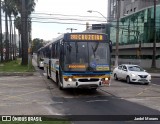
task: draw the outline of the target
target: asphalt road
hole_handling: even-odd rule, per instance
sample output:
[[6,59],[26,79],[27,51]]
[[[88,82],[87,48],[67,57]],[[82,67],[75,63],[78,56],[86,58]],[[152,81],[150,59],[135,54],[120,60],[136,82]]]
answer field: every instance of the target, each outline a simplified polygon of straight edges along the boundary
[[[36,68],[37,72],[35,72],[33,76],[6,76],[0,78],[0,100],[1,98],[0,107],[0,115],[58,115],[60,118],[63,115],[72,115],[69,117],[74,118],[73,123],[85,123],[89,124],[100,123],[110,124],[131,123],[131,124],[140,123],[146,124],[147,123],[158,123],[160,122],[140,121],[133,121],[134,117],[139,115],[143,117],[150,115],[160,115],[160,90],[159,86],[151,84],[150,85],[128,84],[123,81],[114,81],[113,79],[110,87],[104,87],[100,88],[95,92],[89,90],[71,89],[60,91],[58,87],[52,80],[48,80],[44,75],[44,71],[40,69]],[[109,119],[120,120],[125,120],[122,122],[116,121],[104,122],[104,121]],[[134,115],[131,118],[127,115]],[[84,122],[74,120],[84,120]],[[99,122],[94,120],[104,120]],[[87,122],[92,121],[94,122]]]
[[151,82],[154,84],[159,85],[160,85],[160,78],[152,78]]
[[[57,90],[57,92],[56,92],[51,89],[58,88],[56,85],[52,80],[48,80],[48,83],[51,90],[52,96],[52,100],[56,103],[60,103],[58,104],[54,104],[53,106],[57,111],[58,109],[58,115],[78,115],[76,116],[70,116],[76,120],[82,120],[80,121],[74,121],[72,122],[77,124],[81,123],[85,124],[84,123],[88,124],[89,122],[87,121],[93,121],[89,123],[95,124],[94,123],[106,123],[116,124],[125,123],[136,124],[156,123],[160,123],[156,121],[152,122],[142,121],[138,121],[129,120],[129,115],[133,116],[130,118],[133,118],[138,115],[143,116],[141,117],[146,117],[146,115],[160,115],[160,111],[154,107],[150,106],[151,104],[144,104],[143,106],[143,102],[147,102],[145,98],[151,98],[149,99],[150,101],[152,97],[159,99],[155,94],[156,91],[160,92],[159,87],[158,90],[153,87],[155,87],[160,85],[160,78],[152,78],[152,82],[151,85],[132,84],[128,84],[124,81],[116,81],[112,80],[112,83],[110,88],[109,86],[109,90],[99,89],[95,92],[94,92],[87,90],[72,89],[61,91]],[[111,119],[115,119],[124,120],[123,122],[118,121],[106,121]],[[40,74],[44,77],[44,71],[41,69],[39,69]],[[113,115],[113,117],[108,116],[106,115]],[[153,104],[155,104],[157,102],[156,100]],[[99,121],[94,121],[96,120],[101,120]],[[84,122],[80,122],[83,120]]]
[[[75,98],[61,98],[53,97],[53,100],[59,102],[61,102],[61,104],[52,105],[60,112],[66,115],[75,115],[70,117],[74,120],[74,123],[82,123],[78,121],[101,121],[101,123],[107,123],[102,121],[118,120],[118,121],[122,119],[123,123],[137,124],[136,123],[136,121],[130,120],[128,118],[129,116],[127,115],[132,115],[132,119],[139,115],[142,117],[147,117],[147,115],[159,115],[160,113],[160,112],[146,107],[144,106],[139,105],[135,103],[129,102],[125,100],[118,98],[110,96],[95,96],[97,97]],[[109,122],[112,123],[120,123],[118,122]],[[153,124],[156,123],[158,124],[158,122],[152,122]],[[148,122],[140,122],[145,124]],[[99,124],[99,122],[95,122],[93,123],[98,123]],[[75,120],[76,118],[76,122]]]
[[[56,92],[52,92],[52,100],[56,103],[60,103],[58,104],[54,104],[53,107],[58,111],[57,115],[71,115],[70,118],[73,119],[73,123],[77,124],[81,123],[86,124],[90,123],[95,124],[102,124],[100,123],[109,124],[119,124],[123,123],[136,124],[144,124],[148,123],[157,124],[160,122],[154,121],[148,121],[150,122],[144,121],[133,121],[132,119],[136,117],[136,116],[147,117],[147,115],[160,115],[160,111],[151,108],[143,105],[144,104],[138,104],[137,100],[136,98],[136,102],[133,100],[129,100],[134,96],[133,92],[124,93],[127,94],[131,94],[129,95],[125,95],[120,92],[126,92],[124,91],[120,91],[119,90],[119,95],[115,94],[118,93],[118,92],[114,93],[111,88],[110,89],[110,90],[104,92],[104,90],[103,89],[99,89],[95,92],[89,91],[90,90],[73,89],[69,89],[62,91],[58,91],[59,93],[58,95]],[[129,88],[133,88],[133,89],[135,93],[139,95],[145,89],[151,86],[150,85],[132,84],[128,84],[124,82],[126,81],[117,81],[115,82],[119,84],[114,85],[114,79],[113,82],[113,86],[110,87],[117,87],[120,86],[119,88],[121,88],[124,86]],[[51,80],[48,80],[50,86],[58,88],[55,83]],[[44,75],[44,71],[41,69],[38,71],[43,75]],[[154,77],[153,81],[158,83],[158,79]],[[123,120],[121,121],[109,121],[113,119],[114,120]],[[143,100],[147,97],[144,97],[145,98],[140,100],[144,101]],[[138,89],[137,91],[135,90],[134,89]],[[121,95],[125,97],[121,97],[121,96]],[[144,96],[140,96],[141,98]],[[131,119],[130,117],[129,115],[131,115]]]

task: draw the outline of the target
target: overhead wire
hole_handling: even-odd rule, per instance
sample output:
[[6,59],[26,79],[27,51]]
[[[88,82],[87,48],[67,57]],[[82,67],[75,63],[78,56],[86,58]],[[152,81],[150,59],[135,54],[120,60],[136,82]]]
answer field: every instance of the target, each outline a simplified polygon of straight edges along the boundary
[[69,17],[67,16],[72,17],[73,16],[78,17],[82,17],[85,18],[83,17],[88,18],[94,18],[105,19],[103,17],[95,16],[87,16],[75,15],[71,15],[59,14],[53,13],[55,14],[51,13],[35,13],[35,12],[30,15],[35,15],[33,14],[38,15],[38,14],[41,15],[54,15],[65,16]]

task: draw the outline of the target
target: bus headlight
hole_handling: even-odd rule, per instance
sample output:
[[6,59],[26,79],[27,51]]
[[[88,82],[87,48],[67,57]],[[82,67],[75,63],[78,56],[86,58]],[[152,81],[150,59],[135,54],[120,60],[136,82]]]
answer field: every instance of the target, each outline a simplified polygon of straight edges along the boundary
[[108,81],[110,79],[108,78],[102,78],[101,81]]
[[107,81],[110,79],[106,78],[104,79]]
[[66,81],[72,82],[73,81],[77,81],[77,79],[71,77],[67,77],[63,79]]
[[73,81],[72,78],[68,78],[68,81],[71,82]]

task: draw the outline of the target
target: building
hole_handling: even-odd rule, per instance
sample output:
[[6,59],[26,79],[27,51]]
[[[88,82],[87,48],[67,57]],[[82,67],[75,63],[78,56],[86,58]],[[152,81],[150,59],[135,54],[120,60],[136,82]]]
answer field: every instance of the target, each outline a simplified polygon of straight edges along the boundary
[[[119,35],[119,61],[118,59],[119,64],[124,63],[128,63],[137,64],[145,68],[150,68],[151,66],[153,53],[154,29],[154,0],[121,0],[120,3],[121,8],[120,8]],[[116,11],[117,5],[117,0],[108,0],[108,6],[109,4],[108,11],[108,16],[111,26],[109,34],[110,34],[110,38],[112,41],[114,46],[116,42],[116,15],[117,9]],[[157,1],[156,14],[156,67],[160,68],[160,0]],[[113,48],[112,58],[112,62],[114,63],[115,57],[115,45]]]
[[[121,7],[120,12],[120,17],[122,17],[126,15],[127,14],[132,14],[144,8],[148,7],[153,6],[153,4],[154,0],[120,0],[120,9]],[[113,20],[116,19],[117,11],[117,0],[108,0],[108,16],[109,20]],[[157,0],[157,4],[159,4],[160,2],[160,0]]]

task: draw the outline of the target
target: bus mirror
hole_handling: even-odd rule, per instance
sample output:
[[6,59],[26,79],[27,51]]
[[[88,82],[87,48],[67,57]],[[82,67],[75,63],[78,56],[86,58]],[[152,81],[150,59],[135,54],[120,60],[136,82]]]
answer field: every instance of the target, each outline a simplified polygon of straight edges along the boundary
[[113,41],[109,40],[109,45],[110,51],[112,54],[112,42]]

